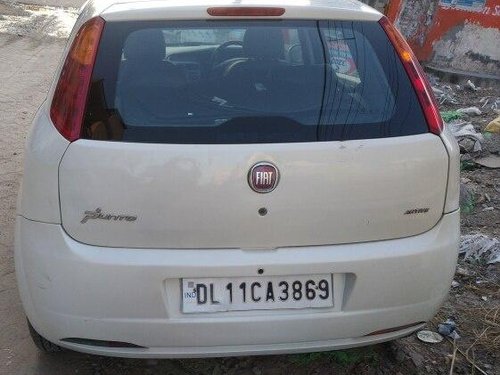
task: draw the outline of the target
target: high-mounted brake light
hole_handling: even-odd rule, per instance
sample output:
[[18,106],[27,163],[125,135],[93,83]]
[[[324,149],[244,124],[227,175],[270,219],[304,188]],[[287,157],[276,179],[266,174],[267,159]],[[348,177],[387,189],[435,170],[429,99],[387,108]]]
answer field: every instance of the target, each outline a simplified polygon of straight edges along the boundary
[[396,50],[410,79],[415,90],[426,119],[430,132],[436,134],[440,134],[443,129],[443,122],[431,87],[427,80],[424,72],[416,57],[405,39],[401,34],[390,22],[385,16],[379,22],[388,36]]
[[285,12],[285,8],[273,7],[212,7],[207,9],[208,14],[212,16],[236,16],[247,17],[262,16],[266,17],[277,16],[282,16]]
[[105,22],[102,18],[96,17],[88,21],[81,27],[72,44],[62,69],[59,80],[56,87],[50,109],[50,116],[52,121],[57,129],[65,138],[71,142],[77,140],[80,136],[89,87],[98,47]]

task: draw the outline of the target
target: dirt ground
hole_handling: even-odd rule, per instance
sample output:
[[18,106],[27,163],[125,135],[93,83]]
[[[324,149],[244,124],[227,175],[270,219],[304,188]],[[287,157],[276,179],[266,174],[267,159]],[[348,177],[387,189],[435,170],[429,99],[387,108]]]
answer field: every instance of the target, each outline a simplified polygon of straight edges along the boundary
[[[10,1],[0,1],[0,374],[173,374],[177,375],[200,374],[214,375],[235,374],[263,375],[274,374],[449,374],[453,361],[454,374],[500,374],[500,267],[482,262],[466,262],[461,259],[449,297],[433,321],[428,324],[429,329],[436,330],[437,324],[449,318],[456,322],[460,336],[455,345],[447,340],[433,345],[420,342],[415,335],[390,343],[355,350],[297,355],[196,360],[133,360],[99,357],[70,352],[56,355],[47,355],[38,352],[30,340],[16,286],[13,261],[13,234],[17,193],[22,175],[23,146],[33,114],[42,102],[65,43],[67,13],[55,20],[47,12],[43,15],[32,14],[25,9],[37,10],[36,6],[24,9],[18,8]],[[480,233],[500,239],[500,172],[467,162],[462,173],[462,182],[468,198],[466,211],[462,216],[462,230],[464,234]],[[477,116],[464,116],[464,121],[471,121],[478,130],[483,130],[487,123],[498,115],[480,100],[485,97],[500,97],[499,87],[475,91],[449,84],[455,103],[444,102],[441,110],[448,111],[463,107],[479,106],[484,114]],[[37,3],[78,7],[82,1],[64,0],[64,2],[41,0]],[[499,138],[487,139],[484,153],[494,152],[500,144]],[[13,27],[8,16],[22,16]],[[448,84],[434,82],[440,89]]]

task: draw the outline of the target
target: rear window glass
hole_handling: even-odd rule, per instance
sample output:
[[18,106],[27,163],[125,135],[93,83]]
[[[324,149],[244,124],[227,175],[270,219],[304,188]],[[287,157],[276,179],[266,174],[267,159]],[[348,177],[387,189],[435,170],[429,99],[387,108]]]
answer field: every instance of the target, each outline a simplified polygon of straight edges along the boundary
[[344,140],[402,136],[427,132],[427,126],[414,91],[400,61],[380,25],[375,22],[317,21],[239,21],[110,22],[106,24],[96,60],[84,123],[83,138],[135,142],[210,144],[227,143],[272,143]]

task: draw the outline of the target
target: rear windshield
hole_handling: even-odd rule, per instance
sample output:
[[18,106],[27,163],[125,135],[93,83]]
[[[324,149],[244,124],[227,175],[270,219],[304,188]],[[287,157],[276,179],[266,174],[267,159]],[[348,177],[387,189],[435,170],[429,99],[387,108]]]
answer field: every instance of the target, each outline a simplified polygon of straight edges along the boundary
[[307,142],[404,136],[428,132],[427,126],[415,93],[401,63],[378,22],[316,21],[289,20],[240,21],[194,21],[110,22],[106,24],[96,60],[85,118],[83,137],[89,139],[134,142],[214,144]]

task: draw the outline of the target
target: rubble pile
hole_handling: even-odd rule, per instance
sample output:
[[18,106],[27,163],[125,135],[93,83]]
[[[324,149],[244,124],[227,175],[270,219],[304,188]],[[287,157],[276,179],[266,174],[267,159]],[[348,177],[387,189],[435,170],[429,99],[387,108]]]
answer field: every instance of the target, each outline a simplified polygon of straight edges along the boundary
[[[492,170],[500,169],[500,92],[498,87],[486,88],[478,87],[469,80],[463,85],[454,85],[440,81],[437,77],[429,75],[429,80],[440,105],[441,113],[445,126],[456,138],[460,147],[461,159],[461,167],[463,171],[479,169]],[[480,198],[484,210],[499,210],[493,204],[489,204],[491,197],[480,192],[481,182],[472,182],[466,178],[462,178],[461,195],[461,206],[464,213],[471,213]],[[500,193],[499,185],[495,193]]]
[[471,234],[462,236],[459,249],[459,253],[464,255],[464,260],[472,260],[481,262],[485,262],[488,264],[492,264],[500,262],[500,242],[497,238],[492,238],[483,234]]

